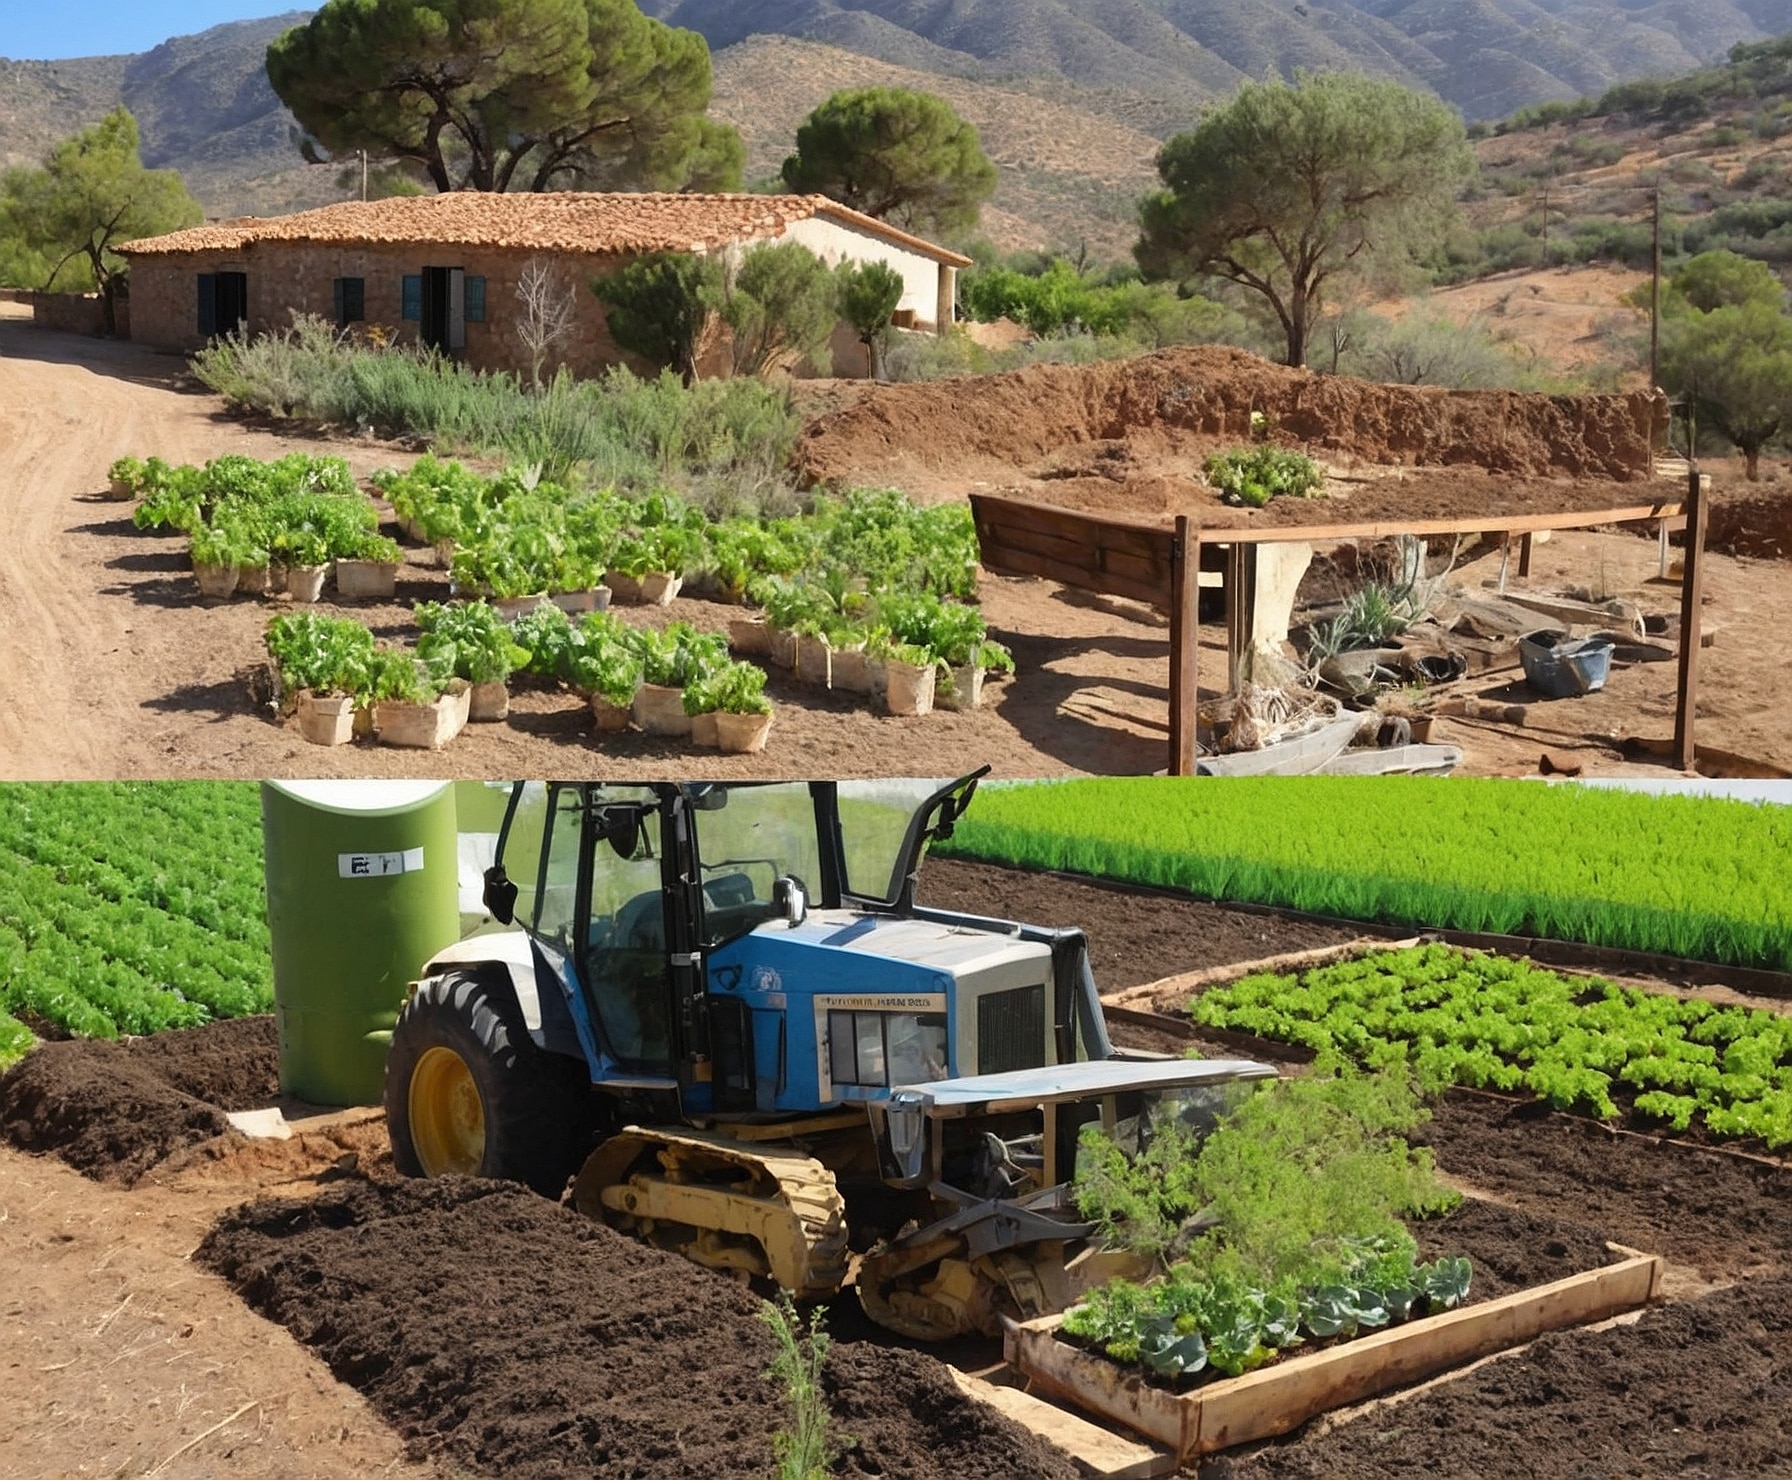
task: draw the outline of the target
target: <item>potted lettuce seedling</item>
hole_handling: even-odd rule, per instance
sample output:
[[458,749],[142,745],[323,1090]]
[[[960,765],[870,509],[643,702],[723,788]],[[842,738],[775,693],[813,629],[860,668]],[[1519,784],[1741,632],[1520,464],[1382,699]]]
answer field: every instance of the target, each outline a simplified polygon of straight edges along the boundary
[[338,594],[347,599],[390,600],[394,597],[397,574],[402,564],[402,553],[394,540],[371,531],[363,531],[338,554],[335,565],[335,577]]
[[114,461],[108,471],[108,497],[115,501],[132,501],[138,498],[144,490],[148,476],[147,465],[134,457],[124,456]]
[[715,706],[716,747],[726,753],[759,753],[765,748],[773,717],[773,707],[763,694],[768,675],[756,665],[737,661],[729,664],[708,682]]
[[416,605],[413,612],[422,633],[417,645],[417,656],[434,671],[469,683],[468,718],[477,722],[499,722],[508,716],[508,678],[531,659],[531,654],[514,640],[514,633],[489,604],[477,602],[448,605],[427,602]]
[[939,662],[929,648],[902,641],[885,631],[874,633],[867,647],[871,655],[881,661],[886,712],[898,716],[919,716],[929,714],[933,707]]
[[309,526],[279,530],[270,543],[270,552],[284,570],[284,589],[296,603],[311,604],[320,600],[330,569],[329,544],[323,533]]
[[642,682],[642,660],[639,653],[621,640],[609,640],[582,650],[572,659],[572,683],[586,694],[597,731],[618,734],[629,727],[637,694]]
[[190,536],[190,549],[196,578],[202,596],[213,599],[225,599],[252,584],[255,573],[260,571],[264,586],[268,556],[267,548],[244,523],[232,521],[226,523],[197,525]]
[[310,743],[326,745],[346,744],[352,737],[358,694],[366,690],[377,647],[372,632],[359,622],[307,613],[286,613],[271,619],[264,641],[276,672],[282,702],[296,708],[300,734]]
[[380,743],[401,747],[439,749],[460,732],[467,722],[470,704],[470,685],[460,678],[446,678],[412,652],[399,649],[378,650],[369,668],[365,695],[371,706],[373,729]]

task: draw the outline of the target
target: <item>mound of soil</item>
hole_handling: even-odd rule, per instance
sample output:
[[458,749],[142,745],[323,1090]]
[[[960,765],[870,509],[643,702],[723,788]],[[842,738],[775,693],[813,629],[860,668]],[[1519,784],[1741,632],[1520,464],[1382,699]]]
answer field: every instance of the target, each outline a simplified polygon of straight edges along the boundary
[[[1271,418],[1279,438],[1330,456],[1372,465],[1476,468],[1508,476],[1636,481],[1652,474],[1651,438],[1666,409],[1661,397],[1649,394],[1558,397],[1502,391],[1459,391],[1379,384],[1288,369],[1226,347],[1167,349],[1134,359],[1084,366],[1039,366],[999,375],[878,388],[812,420],[800,435],[793,462],[806,481],[881,480],[911,468],[1004,482],[1004,470],[1045,478],[1091,474],[1119,483],[1147,480],[1154,454],[1192,455],[1249,440],[1253,411]],[[1065,450],[1081,448],[1098,456],[1068,457]]]
[[1044,925],[1082,928],[1088,937],[1092,967],[1099,989],[1109,993],[1191,970],[1260,959],[1272,955],[1343,943],[1359,934],[1351,929],[1281,919],[1202,902],[988,864],[929,856],[919,874],[918,897],[922,905]]
[[1319,1436],[1272,1444],[1247,1457],[1211,1463],[1200,1471],[1209,1480],[1380,1480],[1389,1475],[1580,1480],[1585,1477],[1786,1475],[1792,1465],[1792,1278],[1777,1276],[1646,1313],[1634,1324],[1545,1335],[1515,1357],[1494,1361],[1397,1404],[1382,1405]]
[[1783,560],[1792,549],[1792,494],[1780,489],[1764,489],[1754,485],[1732,483],[1720,488],[1712,500],[1707,541],[1708,548],[1737,556]]
[[256,1017],[122,1041],[72,1040],[42,1044],[0,1078],[0,1136],[26,1151],[51,1153],[95,1179],[128,1185],[171,1154],[230,1131],[224,1112],[269,1103],[278,1093],[277,1043],[272,1017]]
[[[627,1475],[634,1480],[764,1476],[772,1467],[773,1437],[791,1422],[785,1395],[766,1375],[774,1349],[753,1294],[512,1185],[467,1179],[349,1185],[305,1201],[262,1200],[226,1214],[195,1256],[230,1281],[250,1305],[316,1349],[340,1380],[353,1384],[416,1449],[467,1469],[524,1480],[575,1474]],[[999,1414],[961,1398],[941,1364],[917,1353],[846,1342],[835,1346],[824,1373],[830,1409],[856,1444],[835,1473],[850,1476],[983,1477],[987,1480],[1070,1480],[1074,1466]]]
[[1477,1303],[1601,1267],[1614,1261],[1603,1234],[1586,1226],[1474,1198],[1467,1198],[1447,1216],[1411,1225],[1424,1261],[1459,1255],[1469,1257],[1474,1268],[1471,1296]]
[[1442,1170],[1545,1217],[1565,1207],[1615,1240],[1694,1267],[1710,1279],[1736,1279],[1769,1271],[1792,1271],[1792,1170],[1641,1137],[1615,1136],[1596,1123],[1551,1113],[1542,1105],[1515,1105],[1452,1091],[1435,1106],[1432,1121],[1412,1138],[1430,1143]]

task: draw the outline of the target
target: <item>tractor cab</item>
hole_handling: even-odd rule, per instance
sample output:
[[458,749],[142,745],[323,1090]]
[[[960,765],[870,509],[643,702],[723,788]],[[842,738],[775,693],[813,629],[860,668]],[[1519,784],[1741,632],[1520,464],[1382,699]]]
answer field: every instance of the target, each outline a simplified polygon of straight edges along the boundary
[[882,1097],[903,1083],[1040,1066],[1107,1051],[1080,932],[1043,931],[915,907],[915,879],[927,844],[948,834],[975,792],[980,772],[949,782],[674,784],[522,783],[514,789],[484,896],[492,915],[526,934],[536,954],[527,1019],[540,1047],[585,1059],[592,1083],[630,1095],[667,1118],[704,1113],[802,1115]]

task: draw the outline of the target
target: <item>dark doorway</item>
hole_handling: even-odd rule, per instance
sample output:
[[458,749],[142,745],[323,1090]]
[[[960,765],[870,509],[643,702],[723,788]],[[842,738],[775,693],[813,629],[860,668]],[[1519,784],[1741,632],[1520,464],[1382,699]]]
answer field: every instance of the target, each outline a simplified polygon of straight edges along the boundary
[[452,353],[465,347],[464,273],[461,268],[425,267],[422,271],[420,329],[421,341],[430,348]]
[[247,278],[244,272],[220,272],[198,275],[197,329],[205,337],[235,332],[247,322]]

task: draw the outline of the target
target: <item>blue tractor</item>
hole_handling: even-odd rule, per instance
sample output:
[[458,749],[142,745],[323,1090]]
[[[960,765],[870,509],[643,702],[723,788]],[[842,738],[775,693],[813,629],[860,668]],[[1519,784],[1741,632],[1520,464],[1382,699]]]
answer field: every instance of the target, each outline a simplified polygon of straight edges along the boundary
[[518,783],[484,888],[488,912],[507,929],[472,935],[429,961],[393,1029],[384,1102],[397,1166],[410,1175],[466,1174],[519,1179],[602,1220],[712,1268],[776,1283],[800,1298],[830,1298],[850,1281],[873,1319],[918,1339],[945,1339],[1058,1309],[1115,1268],[1068,1196],[1080,1136],[1091,1126],[1137,1149],[1169,1115],[1198,1128],[1272,1069],[1251,1062],[1175,1060],[1116,1052],[1109,1041],[1082,934],[918,907],[915,879],[927,845],[947,836],[972,799],[981,771],[948,784],[893,782],[702,784]]

